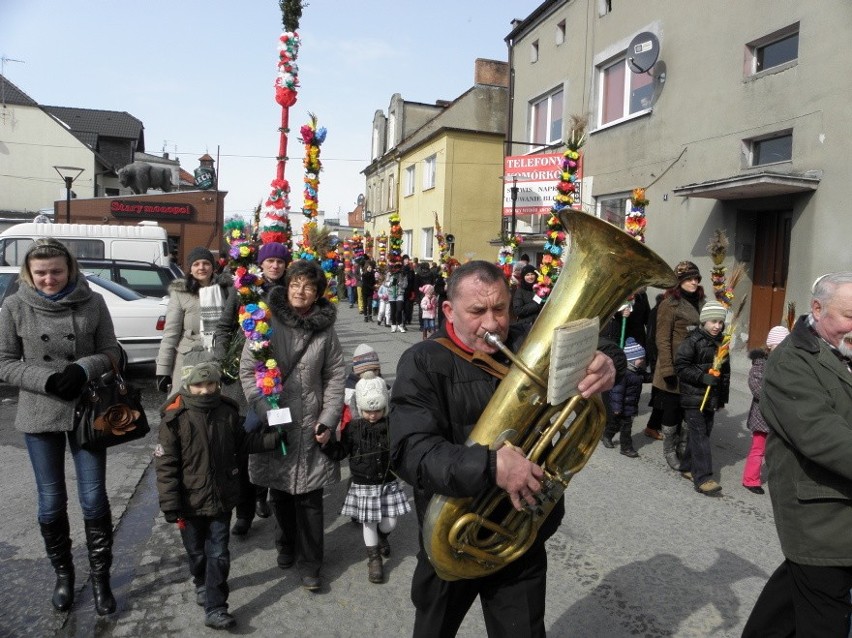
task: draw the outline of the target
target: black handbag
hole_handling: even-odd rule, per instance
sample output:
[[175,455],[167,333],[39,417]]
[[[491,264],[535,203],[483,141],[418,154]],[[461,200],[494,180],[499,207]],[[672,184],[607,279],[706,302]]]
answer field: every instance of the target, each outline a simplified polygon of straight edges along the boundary
[[127,383],[116,367],[94,380],[87,383],[75,409],[74,419],[76,440],[81,448],[91,451],[101,451],[113,446],[142,438],[151,431],[141,400],[141,393],[139,389]]

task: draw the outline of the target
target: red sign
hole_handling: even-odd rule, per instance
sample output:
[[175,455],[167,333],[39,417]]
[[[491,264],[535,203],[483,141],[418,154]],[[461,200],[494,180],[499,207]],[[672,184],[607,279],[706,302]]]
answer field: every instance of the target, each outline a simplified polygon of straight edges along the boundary
[[136,201],[114,200],[110,202],[110,211],[116,218],[148,218],[176,220],[190,220],[194,211],[192,206],[188,204],[142,202]]
[[[510,216],[512,212],[511,188],[515,186],[518,188],[515,210],[515,215],[538,215],[549,214],[553,205],[562,170],[563,153],[547,153],[534,155],[508,156],[504,158],[504,177],[503,216]],[[577,178],[574,207],[579,208],[581,199],[582,157],[577,172]]]

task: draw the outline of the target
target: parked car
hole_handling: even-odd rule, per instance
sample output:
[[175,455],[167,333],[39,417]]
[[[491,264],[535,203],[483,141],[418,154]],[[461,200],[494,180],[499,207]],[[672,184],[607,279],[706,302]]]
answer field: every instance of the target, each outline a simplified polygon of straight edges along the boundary
[[120,284],[135,291],[144,296],[151,297],[161,297],[168,296],[168,285],[179,276],[172,269],[143,261],[127,260],[82,258],[77,260],[83,270]]
[[[112,318],[117,339],[126,352],[130,364],[153,362],[158,354],[165,322],[167,300],[148,298],[126,287],[86,271],[85,275],[91,288],[103,297]],[[0,304],[7,297],[17,291],[19,267],[1,266],[0,271]]]

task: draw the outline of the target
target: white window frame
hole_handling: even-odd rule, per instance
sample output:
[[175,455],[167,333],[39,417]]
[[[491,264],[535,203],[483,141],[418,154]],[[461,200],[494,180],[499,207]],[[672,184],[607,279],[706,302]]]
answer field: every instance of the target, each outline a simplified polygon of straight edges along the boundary
[[424,227],[421,232],[422,244],[422,255],[421,259],[426,260],[432,260],[434,253],[434,227]]
[[[608,126],[649,113],[653,110],[651,102],[654,90],[653,78],[646,73],[635,74],[630,69],[627,63],[626,52],[622,52],[619,56],[611,59],[597,67],[598,87],[597,123],[599,128]],[[606,82],[607,72],[617,66],[621,66],[624,75],[623,96],[620,116],[613,118],[606,122],[603,121],[605,108],[607,101],[607,86]],[[641,94],[634,97],[641,102],[634,107],[633,102],[634,98],[633,93],[642,90]],[[634,88],[633,83],[635,79],[640,85]],[[646,104],[640,103],[647,100]]]
[[423,159],[423,180],[422,187],[423,191],[435,188],[436,184],[437,153]]
[[412,257],[413,235],[413,230],[409,229],[403,231],[402,254],[406,254]]
[[394,175],[388,175],[388,187],[387,196],[388,210],[393,210],[395,207],[395,192],[396,188]]
[[413,164],[406,167],[405,170],[405,187],[404,194],[406,197],[414,195],[415,189],[415,165]]
[[[552,144],[561,142],[564,136],[564,107],[565,103],[564,88],[560,87],[543,96],[531,101],[529,107],[529,141],[540,146],[539,148]],[[546,130],[547,139],[543,140],[536,139],[536,124],[538,109],[545,109],[546,115]],[[553,99],[558,95],[560,96],[561,106],[558,113],[554,113]],[[559,131],[557,136],[554,132],[554,128],[558,122]]]
[[[791,128],[790,130],[777,131],[770,134],[748,139],[743,141],[744,146],[745,164],[748,167],[760,167],[775,164],[790,162],[792,161],[793,145],[793,132]],[[763,143],[769,141],[782,139],[783,138],[790,138],[790,157],[757,163],[755,160],[758,147]]]
[[[622,230],[625,229],[626,218],[631,206],[630,193],[615,193],[596,197],[596,216]],[[613,214],[607,214],[607,207],[616,215],[620,209],[620,224],[613,220]]]
[[799,52],[799,42],[796,43],[796,56],[790,59],[771,66],[758,69],[758,65],[761,53],[771,46],[777,44],[794,36],[799,37],[800,31],[800,26],[798,22],[749,43],[746,46],[745,72],[747,76],[763,75],[785,69],[798,64]]

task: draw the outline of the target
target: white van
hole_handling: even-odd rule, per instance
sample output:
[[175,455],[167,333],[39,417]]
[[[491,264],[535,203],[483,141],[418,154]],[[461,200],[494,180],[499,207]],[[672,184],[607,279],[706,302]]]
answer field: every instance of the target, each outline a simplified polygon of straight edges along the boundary
[[155,222],[144,221],[136,225],[106,225],[35,223],[23,223],[14,225],[0,233],[0,265],[20,266],[33,240],[44,237],[52,237],[64,243],[77,258],[138,260],[169,267],[168,237],[166,230]]

